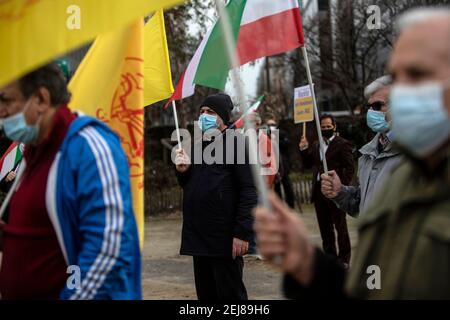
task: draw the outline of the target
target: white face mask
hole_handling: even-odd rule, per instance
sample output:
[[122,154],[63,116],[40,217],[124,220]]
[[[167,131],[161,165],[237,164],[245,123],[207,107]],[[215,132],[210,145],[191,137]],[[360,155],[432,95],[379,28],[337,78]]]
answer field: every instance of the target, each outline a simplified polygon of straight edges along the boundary
[[446,88],[450,86],[450,81],[443,82],[428,82],[417,86],[397,85],[393,86],[390,96],[390,103],[392,118],[392,132],[397,142],[408,150],[415,156],[422,158],[431,154],[440,148],[450,137],[450,116],[444,104],[444,92]]

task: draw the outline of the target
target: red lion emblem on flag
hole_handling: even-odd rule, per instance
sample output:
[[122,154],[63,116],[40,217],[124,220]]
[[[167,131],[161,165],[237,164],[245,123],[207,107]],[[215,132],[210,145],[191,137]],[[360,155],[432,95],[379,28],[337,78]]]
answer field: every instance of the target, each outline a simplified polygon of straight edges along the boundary
[[125,69],[121,76],[120,84],[115,93],[112,101],[109,113],[105,113],[103,109],[97,109],[97,117],[112,127],[119,136],[123,147],[128,158],[130,169],[130,177],[143,177],[144,173],[143,163],[144,155],[144,109],[142,104],[143,98],[143,86],[144,78],[142,73],[135,71],[140,70],[139,65],[144,63],[143,59],[135,57],[127,57],[125,60]]
[[27,9],[34,5],[41,0],[0,0],[0,20],[18,20],[24,17],[26,13]]

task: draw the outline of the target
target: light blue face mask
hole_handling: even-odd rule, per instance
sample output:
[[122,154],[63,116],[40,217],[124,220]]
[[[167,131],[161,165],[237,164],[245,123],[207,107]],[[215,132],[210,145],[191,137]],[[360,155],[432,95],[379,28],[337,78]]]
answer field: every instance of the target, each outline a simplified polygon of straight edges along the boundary
[[204,132],[205,132],[211,129],[216,129],[218,126],[217,121],[217,117],[212,115],[207,114],[203,114],[199,116],[198,124],[199,128]]
[[19,113],[9,117],[2,120],[2,126],[6,136],[13,141],[21,142],[25,144],[33,143],[37,141],[38,136],[39,132],[39,128],[38,123],[40,122],[40,118],[35,125],[28,125],[25,118],[24,113],[28,109],[31,99],[25,107],[23,111]]
[[426,157],[441,147],[450,137],[450,116],[444,105],[444,90],[449,84],[448,80],[445,85],[439,82],[431,82],[416,86],[396,85],[393,87],[390,95],[390,105],[392,117],[392,131],[396,141],[408,150],[414,155],[420,158]]
[[384,133],[388,131],[389,131],[390,127],[389,123],[387,122],[385,118],[386,114],[383,112],[370,109],[367,114],[367,123],[370,129],[375,132],[380,133]]

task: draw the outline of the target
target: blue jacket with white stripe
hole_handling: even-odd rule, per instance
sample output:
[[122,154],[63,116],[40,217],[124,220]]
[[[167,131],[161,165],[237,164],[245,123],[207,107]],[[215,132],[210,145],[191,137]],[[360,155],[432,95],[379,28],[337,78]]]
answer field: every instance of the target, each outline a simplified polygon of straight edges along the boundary
[[137,228],[133,211],[127,159],[123,151],[118,137],[111,129],[101,122],[91,117],[80,116],[72,123],[50,170],[46,193],[46,202],[49,215],[54,227],[66,261],[73,273],[69,275],[68,283],[61,293],[61,299],[141,299],[141,259]]

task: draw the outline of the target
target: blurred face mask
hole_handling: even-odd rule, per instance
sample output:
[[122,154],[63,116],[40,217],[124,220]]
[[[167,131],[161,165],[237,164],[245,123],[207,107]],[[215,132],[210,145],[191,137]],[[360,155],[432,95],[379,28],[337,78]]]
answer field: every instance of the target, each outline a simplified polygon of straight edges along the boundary
[[41,118],[40,116],[36,124],[32,125],[28,125],[25,118],[24,114],[29,107],[31,102],[31,98],[26,104],[24,110],[19,113],[9,117],[2,120],[2,126],[6,136],[13,141],[21,142],[27,144],[36,142],[39,134],[39,123]]
[[322,136],[325,138],[330,139],[335,133],[334,129],[322,129],[321,132],[322,132]]
[[199,128],[204,132],[205,132],[211,129],[216,129],[218,126],[217,121],[217,117],[212,115],[207,114],[203,114],[199,116],[198,124]]
[[386,115],[384,112],[378,111],[377,111],[370,109],[367,113],[367,124],[372,131],[379,133],[384,133],[388,131],[390,127],[389,123],[385,120]]
[[392,90],[390,96],[390,104],[392,116],[392,132],[397,142],[408,150],[415,156],[419,158],[425,157],[433,153],[449,139],[450,135],[450,117],[444,105],[444,90],[450,86],[450,80],[443,82],[430,82],[415,86],[399,85],[395,85]]

